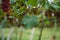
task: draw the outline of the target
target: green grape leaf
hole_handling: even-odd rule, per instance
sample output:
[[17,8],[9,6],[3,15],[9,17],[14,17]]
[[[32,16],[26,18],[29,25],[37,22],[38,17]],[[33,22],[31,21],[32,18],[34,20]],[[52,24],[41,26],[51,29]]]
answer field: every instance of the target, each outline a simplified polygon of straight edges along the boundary
[[25,18],[22,19],[22,24],[24,24],[26,28],[30,28],[38,25],[39,21],[38,22],[38,17],[34,15],[31,16],[27,15],[23,17]]

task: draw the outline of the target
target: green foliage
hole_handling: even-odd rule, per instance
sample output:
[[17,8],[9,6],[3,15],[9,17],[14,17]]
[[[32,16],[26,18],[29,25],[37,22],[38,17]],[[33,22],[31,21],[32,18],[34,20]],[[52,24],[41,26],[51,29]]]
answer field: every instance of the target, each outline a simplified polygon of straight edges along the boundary
[[49,9],[50,5],[48,1],[44,4],[43,8],[44,6],[44,9],[47,9],[45,10]]
[[60,5],[59,7],[58,3],[54,3],[50,5],[50,9],[55,10],[60,10]]
[[28,0],[27,5],[31,5],[33,8],[33,6],[37,6],[37,1],[39,0]]
[[[38,24],[40,23],[38,22],[38,17],[37,16],[40,16],[38,15],[36,16],[36,15],[33,15],[32,13],[35,13],[36,12],[38,14],[40,12],[41,13],[44,10],[46,11],[47,10],[51,9],[52,11],[60,10],[60,2],[57,1],[57,0],[54,0],[54,2],[50,4],[47,0],[10,0],[11,1],[11,6],[12,8],[11,9],[13,12],[11,12],[11,16],[15,17],[16,16],[19,19],[19,18],[22,19],[20,21],[22,20],[22,24],[24,24],[25,25],[25,27],[28,27],[29,28],[30,27],[36,26]],[[0,20],[3,15],[6,15],[2,12],[2,10],[0,10]],[[44,22],[45,24],[49,24],[50,22],[46,19],[45,22]],[[41,18],[39,18],[39,20],[44,20],[42,17]],[[29,13],[32,14],[32,15],[27,15],[27,13]],[[39,3],[40,4],[39,6],[41,7],[37,7]],[[33,7],[37,8],[37,9],[33,9]],[[31,8],[29,6],[31,6]],[[25,17],[23,18],[23,17]],[[28,8],[27,7],[28,7]],[[33,10],[32,9],[33,9]],[[36,11],[37,11],[37,12]],[[26,13],[26,14],[25,14]],[[41,15],[41,14],[40,14]],[[48,21],[48,22],[47,22]]]
[[2,17],[4,17],[5,13],[0,9],[0,23],[2,21]]
[[16,2],[16,0],[10,0],[10,3],[12,3]]
[[4,15],[2,14],[4,14],[2,10],[0,10],[0,17]]
[[43,21],[45,21],[45,25],[50,25],[50,22],[48,18],[44,18],[46,19]]
[[4,19],[0,24],[0,29],[5,27],[7,23],[7,19]]
[[33,27],[38,25],[39,21],[38,22],[38,17],[34,15],[29,16],[31,15],[27,15],[23,17],[25,18],[22,19],[22,24],[24,24],[26,28],[28,28]]

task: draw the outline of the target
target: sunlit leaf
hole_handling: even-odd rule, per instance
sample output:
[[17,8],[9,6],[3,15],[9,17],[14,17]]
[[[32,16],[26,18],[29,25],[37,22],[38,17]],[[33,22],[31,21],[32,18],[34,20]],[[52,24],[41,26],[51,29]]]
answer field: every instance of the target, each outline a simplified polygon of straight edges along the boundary
[[28,0],[27,4],[33,6],[37,6],[37,0]]

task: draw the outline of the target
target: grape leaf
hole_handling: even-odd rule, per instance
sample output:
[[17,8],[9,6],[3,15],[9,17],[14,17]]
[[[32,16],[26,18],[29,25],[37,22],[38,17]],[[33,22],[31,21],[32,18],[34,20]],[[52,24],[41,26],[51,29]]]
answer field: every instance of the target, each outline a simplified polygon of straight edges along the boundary
[[39,21],[38,22],[38,17],[34,15],[31,16],[27,15],[23,17],[25,18],[22,19],[22,25],[23,23],[26,28],[30,28],[38,25]]

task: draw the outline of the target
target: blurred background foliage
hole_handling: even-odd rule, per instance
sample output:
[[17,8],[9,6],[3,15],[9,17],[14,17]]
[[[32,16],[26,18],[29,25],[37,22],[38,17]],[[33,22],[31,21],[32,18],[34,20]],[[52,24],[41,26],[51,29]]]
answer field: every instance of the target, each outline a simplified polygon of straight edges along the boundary
[[[40,24],[44,18],[44,23],[45,25],[52,25],[51,19],[52,20],[52,13],[54,13],[54,17],[56,17],[58,21],[59,22],[59,18],[60,16],[59,16],[59,13],[60,13],[60,1],[59,0],[52,0],[51,2],[50,0],[10,0],[10,10],[9,11],[10,13],[9,13],[10,17],[14,17],[9,19],[12,23],[14,19],[16,17],[16,19],[18,19],[18,25],[21,25],[22,24],[26,26],[32,27],[31,26],[36,26],[39,23]],[[0,23],[1,23],[3,17],[3,21],[5,16],[6,16],[6,13],[2,11],[2,9],[1,9],[1,0],[0,0],[0,18],[1,20],[0,20]],[[41,17],[44,16],[45,18]],[[44,13],[44,15],[41,14]],[[38,19],[40,20],[38,21]],[[45,11],[45,12],[42,11]],[[60,24],[60,23],[57,23]],[[11,20],[10,19],[11,19]]]

